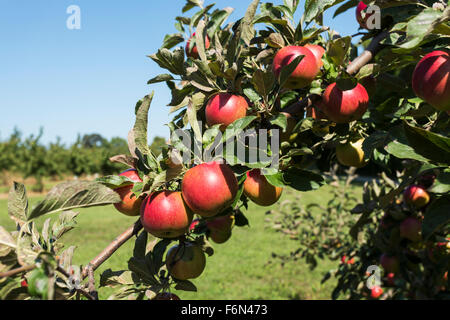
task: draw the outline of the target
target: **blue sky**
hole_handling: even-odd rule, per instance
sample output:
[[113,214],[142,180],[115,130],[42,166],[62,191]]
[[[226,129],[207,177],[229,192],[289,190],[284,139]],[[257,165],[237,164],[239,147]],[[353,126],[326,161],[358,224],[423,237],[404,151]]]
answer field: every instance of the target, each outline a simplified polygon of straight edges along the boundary
[[[165,34],[177,32],[174,26],[174,16],[180,15],[184,0],[135,0],[131,1],[81,0],[0,0],[0,111],[0,140],[7,138],[16,126],[26,135],[38,133],[40,126],[44,127],[43,143],[55,141],[58,136],[66,143],[72,143],[79,134],[98,133],[108,138],[119,136],[125,138],[134,121],[134,107],[137,100],[155,89],[155,96],[149,116],[149,139],[156,135],[168,137],[169,131],[165,125],[169,120],[167,104],[170,100],[170,92],[165,84],[146,85],[147,80],[163,71],[147,55],[156,52],[160,46]],[[345,36],[356,33],[358,26],[352,9],[332,20],[333,9],[325,17],[325,22]],[[229,6],[236,8],[228,21],[233,21],[243,15],[250,1],[236,0],[217,0],[216,7],[221,8]],[[68,15],[65,10],[71,5],[78,5],[81,10],[81,30],[70,30],[65,26]],[[272,2],[278,5],[282,0]]]

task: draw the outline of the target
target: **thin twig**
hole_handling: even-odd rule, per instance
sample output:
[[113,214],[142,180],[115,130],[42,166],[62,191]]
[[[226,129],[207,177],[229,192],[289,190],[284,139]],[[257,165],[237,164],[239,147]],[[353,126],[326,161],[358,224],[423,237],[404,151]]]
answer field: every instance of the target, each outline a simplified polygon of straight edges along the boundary
[[10,277],[15,275],[19,273],[22,273],[27,272],[36,268],[36,265],[34,264],[32,265],[24,266],[2,273],[0,273],[0,278]]
[[88,275],[89,268],[91,267],[93,272],[104,262],[119,248],[128,240],[135,235],[142,229],[142,225],[139,219],[136,223],[131,226],[113,241],[99,254],[88,264],[88,266],[83,269],[82,275],[82,279],[85,279]]

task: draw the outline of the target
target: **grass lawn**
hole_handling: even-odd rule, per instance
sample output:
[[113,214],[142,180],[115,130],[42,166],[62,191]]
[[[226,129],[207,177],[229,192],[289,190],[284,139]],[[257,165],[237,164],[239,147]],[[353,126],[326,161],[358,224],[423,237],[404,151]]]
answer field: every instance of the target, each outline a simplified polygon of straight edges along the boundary
[[[334,283],[332,279],[322,285],[320,281],[325,272],[337,266],[337,262],[325,261],[314,270],[310,271],[307,265],[302,261],[293,262],[281,267],[277,260],[269,264],[272,252],[287,253],[296,248],[296,243],[285,236],[270,229],[265,221],[265,213],[268,209],[251,204],[249,210],[245,213],[250,223],[250,227],[234,228],[232,238],[224,244],[214,244],[215,254],[207,259],[207,264],[204,273],[197,279],[192,280],[198,288],[198,292],[174,291],[182,299],[329,299]],[[115,210],[113,206],[106,206],[79,210],[80,214],[77,218],[77,227],[64,236],[62,240],[66,245],[77,245],[74,258],[74,264],[85,264],[93,258],[118,235],[134,222],[137,218],[124,216]],[[127,262],[132,253],[133,241],[130,240],[117,251],[96,272],[96,278],[98,283],[100,275],[105,269],[119,270],[126,269]],[[324,203],[329,200],[331,187],[326,186],[318,190],[304,193],[303,199],[305,203],[318,202]],[[0,200],[0,224],[9,230],[13,229],[14,225],[7,215],[7,200]],[[103,288],[99,291],[101,299],[106,299],[112,291],[108,288]],[[41,198],[31,198],[31,205],[37,202]],[[38,221],[39,227],[47,217],[42,217]],[[283,197],[289,196],[284,193]]]

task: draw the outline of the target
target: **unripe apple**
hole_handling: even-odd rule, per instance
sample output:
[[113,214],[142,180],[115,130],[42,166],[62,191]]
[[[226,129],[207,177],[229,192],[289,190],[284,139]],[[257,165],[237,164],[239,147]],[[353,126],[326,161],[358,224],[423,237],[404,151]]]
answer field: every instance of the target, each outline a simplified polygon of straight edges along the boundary
[[361,119],[368,107],[369,103],[369,97],[365,88],[359,83],[352,89],[348,90],[341,90],[336,82],[329,85],[324,92],[322,98],[322,111],[327,115],[328,119],[337,123],[347,123],[352,121]]
[[176,238],[186,233],[192,221],[193,214],[189,208],[185,204],[180,192],[172,191],[162,191],[158,192],[154,192],[146,198],[142,204],[141,211],[141,222],[145,230],[146,231],[156,237],[161,238]]
[[422,222],[418,219],[414,217],[409,217],[402,221],[400,225],[400,236],[404,238],[406,238],[414,242],[418,242],[422,239],[421,234],[421,232]]
[[232,123],[236,120],[245,117],[249,106],[245,98],[238,95],[234,95],[230,93],[218,93],[208,100],[205,110],[205,115],[208,126],[212,126],[217,124],[221,124],[220,129],[223,132],[227,126]]
[[362,1],[360,1],[356,8],[356,18],[361,27],[361,28],[368,29],[367,26],[367,22],[369,18],[369,17],[373,15],[373,13],[369,14],[366,14],[363,19],[362,12],[362,11],[366,10],[368,6]]
[[412,87],[417,96],[421,98],[438,110],[443,111],[450,111],[450,56],[448,52],[436,50],[424,56],[415,67],[412,79]]
[[310,50],[314,55],[316,59],[318,67],[320,68],[324,65],[323,64],[322,58],[325,52],[325,50],[322,46],[313,44],[306,44],[304,47]]
[[166,292],[162,293],[158,293],[152,300],[180,300],[180,298],[176,295],[172,293]]
[[403,197],[406,204],[413,206],[417,208],[421,208],[428,204],[430,199],[429,195],[425,189],[418,185],[410,185],[410,186],[406,188],[403,194]]
[[209,237],[212,241],[218,244],[220,244],[224,243],[230,239],[232,235],[232,231],[225,231],[211,230]]
[[244,183],[244,194],[257,204],[261,206],[268,206],[272,205],[278,201],[282,194],[283,188],[274,186],[270,184],[267,180],[263,174],[262,176],[260,169],[254,169],[247,172],[247,177]]
[[238,183],[234,173],[228,165],[215,162],[210,162],[198,165],[188,170],[182,180],[182,195],[188,206],[197,214],[203,217],[210,217],[214,216],[231,205],[238,192]]
[[273,62],[273,73],[278,78],[281,72],[282,68],[290,64],[297,56],[303,55],[303,58],[286,82],[284,86],[289,89],[300,89],[310,85],[320,71],[320,67],[317,62],[316,55],[307,48],[300,46],[287,46],[280,49],[275,56]]
[[214,231],[229,231],[233,228],[235,223],[235,219],[234,215],[226,215],[215,218],[206,221],[206,225],[209,230]]
[[[195,36],[195,32],[194,32],[187,42],[185,49],[186,55],[191,58],[196,59],[200,58],[199,57],[199,55],[198,50],[196,45],[193,46],[192,50],[189,50],[191,38],[192,40]],[[209,49],[210,45],[210,41],[208,36],[206,36],[205,41],[205,49]]]
[[201,275],[205,268],[206,264],[206,258],[204,253],[201,247],[195,244],[191,243],[186,243],[182,244],[178,244],[169,249],[167,253],[166,260],[166,264],[168,272],[176,279],[181,280],[185,280],[192,279],[196,278]]
[[371,296],[373,299],[377,299],[383,294],[383,290],[382,288],[378,286],[374,286],[371,290]]
[[[143,199],[141,197],[137,197],[133,194],[132,190],[135,185],[129,185],[114,189],[119,195],[122,201],[114,204],[114,207],[120,212],[128,216],[137,216],[140,214],[140,210],[141,204]],[[125,176],[133,181],[138,182],[142,182],[142,180],[139,176],[137,170],[133,169],[129,169],[119,174],[119,176]]]
[[367,163],[364,158],[364,152],[362,146],[364,139],[360,139],[352,142],[350,141],[344,144],[339,144],[336,148],[336,156],[339,163],[346,166],[350,166],[360,168],[366,165]]
[[389,273],[394,273],[398,271],[399,266],[399,262],[397,257],[388,255],[388,254],[385,253],[381,255],[380,259],[380,263],[384,270]]

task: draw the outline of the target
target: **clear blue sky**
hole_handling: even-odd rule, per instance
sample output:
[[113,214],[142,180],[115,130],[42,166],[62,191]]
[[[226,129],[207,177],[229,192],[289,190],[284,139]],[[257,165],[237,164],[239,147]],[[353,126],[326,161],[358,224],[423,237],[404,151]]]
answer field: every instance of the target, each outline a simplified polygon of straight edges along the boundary
[[[98,133],[108,138],[119,136],[125,138],[134,121],[134,108],[136,101],[154,89],[155,95],[149,118],[149,139],[157,135],[168,137],[169,131],[164,124],[169,121],[167,104],[170,100],[170,92],[165,84],[146,85],[147,80],[163,71],[147,55],[157,51],[166,33],[175,33],[174,16],[180,15],[184,0],[134,0],[130,1],[118,0],[113,1],[99,0],[0,0],[0,140],[7,138],[16,126],[26,135],[38,133],[40,126],[44,127],[43,143],[54,142],[59,135],[64,143],[72,143],[78,134]],[[333,9],[325,17],[325,22],[345,36],[356,33],[358,27],[352,10],[332,20]],[[216,0],[216,7],[221,8],[230,6],[236,9],[228,21],[233,21],[243,15],[251,0]],[[69,30],[66,26],[67,15],[66,10],[72,3],[81,7],[81,30]],[[283,3],[278,0],[274,4]]]

